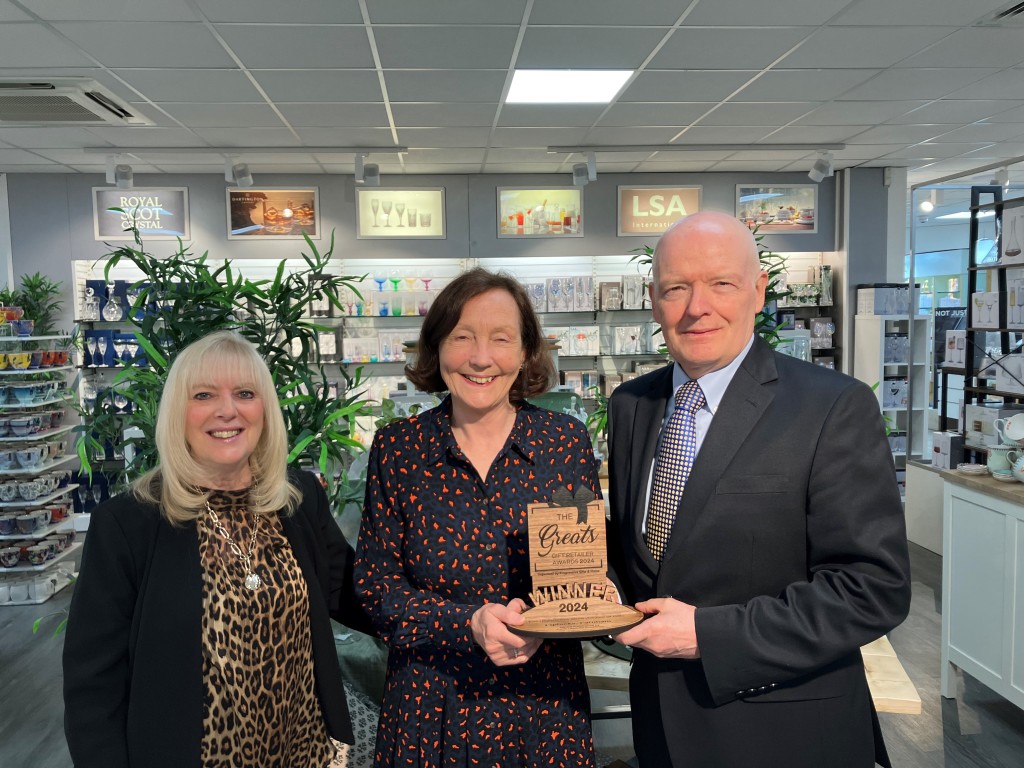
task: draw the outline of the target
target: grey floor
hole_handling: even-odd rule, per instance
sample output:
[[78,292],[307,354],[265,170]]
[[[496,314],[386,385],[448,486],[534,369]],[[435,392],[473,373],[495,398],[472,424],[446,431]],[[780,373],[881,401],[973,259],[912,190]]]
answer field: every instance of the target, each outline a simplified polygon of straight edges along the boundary
[[[965,675],[960,682],[960,698],[946,701],[939,696],[939,663],[941,558],[912,544],[913,602],[909,619],[889,636],[900,659],[924,701],[922,715],[881,715],[882,724],[893,763],[898,768],[1018,768],[1024,764],[1024,712]],[[63,737],[60,658],[62,639],[51,634],[60,616],[48,616],[39,635],[32,635],[33,620],[65,609],[71,597],[69,588],[41,606],[0,608],[0,768],[70,768],[71,762]],[[609,759],[629,757],[630,750],[628,720],[597,722],[595,730],[599,751]]]

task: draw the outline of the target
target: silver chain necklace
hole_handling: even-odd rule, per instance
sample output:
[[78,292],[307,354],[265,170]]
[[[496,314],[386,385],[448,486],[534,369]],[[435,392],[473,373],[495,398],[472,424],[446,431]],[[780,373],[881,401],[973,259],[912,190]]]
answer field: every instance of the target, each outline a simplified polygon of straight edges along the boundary
[[214,510],[206,499],[206,508],[215,530],[228,544],[231,550],[241,563],[246,573],[244,581],[245,588],[251,591],[256,591],[260,587],[262,582],[260,577],[252,567],[252,560],[255,550],[255,545],[260,522],[262,515],[254,514],[254,522],[249,544],[249,552],[244,554],[239,546],[223,526]]

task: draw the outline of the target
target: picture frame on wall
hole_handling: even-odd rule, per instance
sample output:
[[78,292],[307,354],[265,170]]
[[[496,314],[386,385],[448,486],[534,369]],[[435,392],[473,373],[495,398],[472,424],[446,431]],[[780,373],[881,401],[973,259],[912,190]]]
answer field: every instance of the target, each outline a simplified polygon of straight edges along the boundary
[[319,196],[319,187],[282,187],[240,188],[230,187],[226,189],[228,239],[303,239],[304,234],[315,240],[321,239]]
[[134,241],[134,236],[128,229],[134,221],[145,240],[191,240],[187,187],[123,189],[105,186],[92,188],[94,236],[95,241]]
[[676,221],[700,210],[701,204],[702,187],[698,185],[665,186],[661,185],[617,186],[617,235],[621,237],[635,236],[644,237],[657,236],[663,233]]
[[445,202],[445,187],[380,188],[356,186],[356,211],[357,239],[446,239]]
[[757,228],[759,234],[806,234],[817,233],[818,184],[774,184],[770,185],[736,184],[736,216],[752,230]]
[[509,238],[583,237],[584,221],[582,188],[574,186],[542,188],[510,187],[497,187],[497,238]]

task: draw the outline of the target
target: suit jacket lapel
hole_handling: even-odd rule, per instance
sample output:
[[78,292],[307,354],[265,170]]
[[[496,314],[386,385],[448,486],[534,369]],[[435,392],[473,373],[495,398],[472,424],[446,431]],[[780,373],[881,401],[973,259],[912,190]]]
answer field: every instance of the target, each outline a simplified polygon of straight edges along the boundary
[[651,467],[655,457],[661,428],[671,390],[674,365],[669,365],[664,368],[652,382],[649,393],[637,402],[635,417],[633,421],[632,457],[632,465],[637,471],[631,472],[631,493],[633,516],[633,532],[640,542],[640,551],[646,551],[642,535],[642,523],[647,502],[647,490]]
[[753,346],[732,379],[713,418],[690,473],[659,575],[659,582],[672,568],[673,561],[680,562],[680,550],[702,516],[722,474],[774,398],[772,389],[764,385],[777,379],[773,350],[761,338],[756,338]]

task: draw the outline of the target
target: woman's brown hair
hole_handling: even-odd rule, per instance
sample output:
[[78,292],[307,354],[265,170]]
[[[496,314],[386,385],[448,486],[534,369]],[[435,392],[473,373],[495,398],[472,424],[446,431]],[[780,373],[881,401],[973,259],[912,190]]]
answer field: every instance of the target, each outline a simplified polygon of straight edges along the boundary
[[405,368],[405,375],[419,390],[432,393],[445,391],[447,387],[440,373],[440,346],[459,322],[466,303],[475,297],[494,290],[504,291],[512,296],[519,310],[521,335],[525,359],[520,373],[510,390],[509,397],[512,402],[519,402],[547,391],[553,384],[555,371],[542,334],[540,324],[525,290],[517,279],[506,273],[493,273],[479,267],[460,274],[440,292],[426,315],[420,331],[416,361]]

